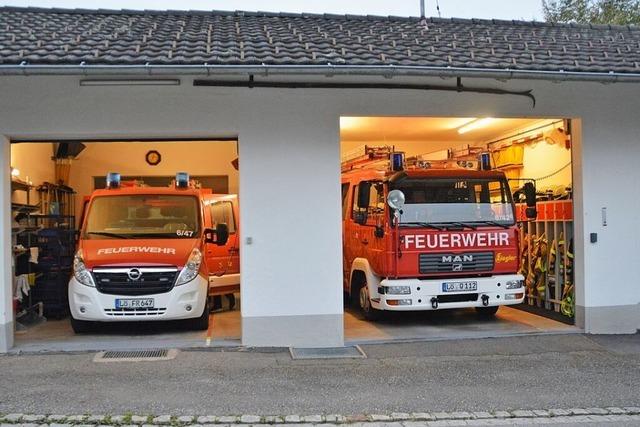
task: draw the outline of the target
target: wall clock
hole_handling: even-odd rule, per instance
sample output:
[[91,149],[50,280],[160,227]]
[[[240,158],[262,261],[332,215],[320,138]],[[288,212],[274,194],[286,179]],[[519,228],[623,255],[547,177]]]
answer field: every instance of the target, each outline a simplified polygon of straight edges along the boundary
[[158,165],[161,161],[161,156],[159,152],[155,150],[151,150],[147,152],[145,157],[146,161],[148,164],[153,166]]

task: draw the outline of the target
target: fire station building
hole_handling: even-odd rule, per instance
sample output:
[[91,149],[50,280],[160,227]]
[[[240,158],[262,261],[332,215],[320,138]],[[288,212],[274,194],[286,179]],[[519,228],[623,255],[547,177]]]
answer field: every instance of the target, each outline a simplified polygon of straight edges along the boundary
[[[514,21],[234,12],[64,10],[4,7],[0,9],[0,161],[1,233],[0,350],[94,349],[112,346],[213,345],[337,347],[365,341],[478,336],[558,331],[594,334],[633,334],[640,328],[640,241],[638,237],[640,202],[640,27],[629,26],[569,25]],[[466,310],[399,313],[377,323],[365,320],[344,301],[344,280],[343,223],[351,211],[341,197],[341,163],[365,153],[365,147],[385,145],[415,158],[455,160],[478,158],[479,152],[492,152],[493,166],[506,173],[513,191],[530,178],[538,188],[538,218],[519,225],[524,279],[531,275],[522,309],[502,307],[493,319],[482,321]],[[239,194],[241,234],[237,238],[242,285],[234,308],[223,298],[212,306],[209,331],[162,330],[132,340],[109,329],[74,335],[69,324],[66,286],[73,272],[73,254],[81,237],[83,201],[103,184],[107,171],[151,185],[185,171],[219,193]],[[570,203],[566,215],[557,213],[561,202]],[[47,238],[68,230],[66,241]],[[53,244],[58,257],[46,258]],[[82,153],[70,152],[81,143]],[[499,160],[507,152],[513,160]]]

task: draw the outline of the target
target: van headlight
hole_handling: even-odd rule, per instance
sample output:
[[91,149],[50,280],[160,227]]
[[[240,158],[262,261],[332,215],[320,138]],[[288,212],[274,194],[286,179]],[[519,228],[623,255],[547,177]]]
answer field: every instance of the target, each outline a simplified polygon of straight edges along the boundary
[[411,293],[411,289],[410,286],[403,286],[393,285],[391,286],[385,286],[385,293],[391,295],[407,295]]
[[202,261],[202,255],[200,249],[194,248],[191,253],[185,265],[181,271],[176,282],[176,286],[182,285],[187,283],[191,281],[198,275]]
[[93,278],[90,272],[86,267],[83,260],[82,255],[82,251],[78,250],[74,256],[73,264],[73,268],[74,276],[78,282],[86,286],[95,287],[95,282],[94,284]]
[[518,289],[523,287],[524,280],[511,280],[506,282],[506,289]]

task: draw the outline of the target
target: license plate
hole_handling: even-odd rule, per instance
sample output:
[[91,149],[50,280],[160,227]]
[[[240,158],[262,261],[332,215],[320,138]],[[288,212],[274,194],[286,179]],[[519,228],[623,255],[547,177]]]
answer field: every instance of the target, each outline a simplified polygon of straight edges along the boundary
[[477,286],[478,286],[476,281],[469,281],[465,282],[448,282],[442,283],[442,292],[456,292],[473,291],[477,291]]
[[124,308],[154,308],[154,299],[150,298],[145,299],[115,299],[115,309]]

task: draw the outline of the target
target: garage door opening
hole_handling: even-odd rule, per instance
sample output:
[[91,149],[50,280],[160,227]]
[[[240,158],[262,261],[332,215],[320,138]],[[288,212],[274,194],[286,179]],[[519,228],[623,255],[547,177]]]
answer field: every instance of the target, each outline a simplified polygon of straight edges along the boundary
[[239,243],[238,162],[237,141],[82,141],[29,142],[11,143],[12,182],[12,241],[14,257],[14,275],[15,347],[21,350],[86,350],[120,348],[175,347],[238,344],[241,336]]
[[547,118],[433,117],[342,117],[340,121],[343,216],[343,282],[345,294],[345,339],[356,342],[395,339],[477,337],[520,333],[577,331],[574,325],[575,284],[574,280],[572,148],[575,138],[572,120]]

